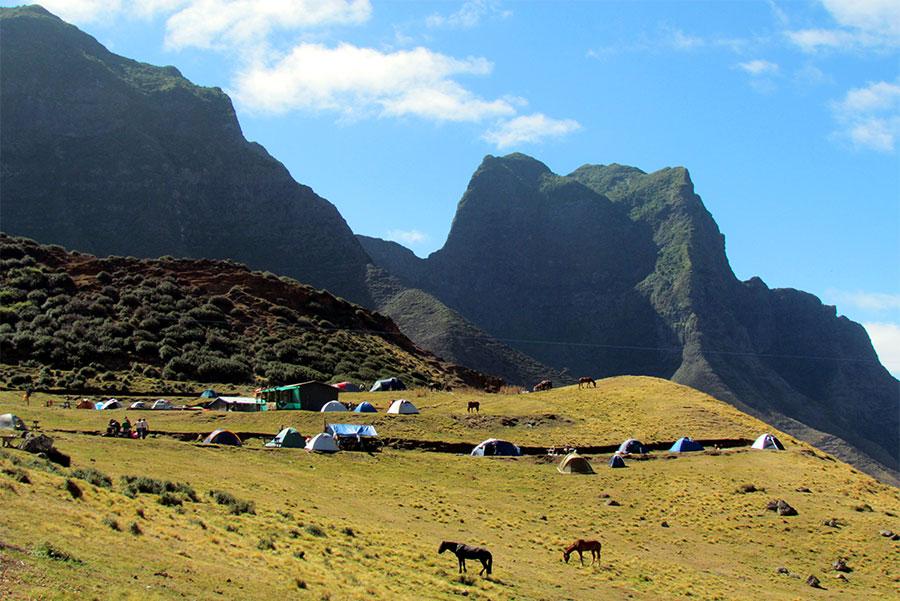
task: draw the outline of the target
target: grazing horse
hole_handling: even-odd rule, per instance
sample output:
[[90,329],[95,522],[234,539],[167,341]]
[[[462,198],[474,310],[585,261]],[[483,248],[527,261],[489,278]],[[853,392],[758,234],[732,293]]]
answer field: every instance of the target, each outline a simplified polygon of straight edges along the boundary
[[591,565],[600,560],[601,546],[601,542],[594,540],[588,540],[578,539],[572,544],[565,548],[563,555],[565,562],[568,563],[570,556],[573,551],[579,554],[581,564],[583,567],[583,552],[590,551],[592,556],[592,560]]
[[578,386],[580,390],[583,387],[591,386],[596,388],[596,383],[594,379],[589,377],[581,377],[579,379]]
[[492,554],[486,548],[470,546],[465,544],[447,541],[442,541],[438,551],[439,555],[448,550],[454,552],[457,557],[459,565],[459,573],[466,572],[465,559],[481,560],[483,567],[479,575],[486,573],[489,577],[492,571]]
[[546,379],[541,381],[533,387],[533,391],[536,392],[548,390],[552,389],[552,381]]
[[480,402],[476,401],[469,401],[467,407],[467,412],[474,412],[479,413],[480,411]]

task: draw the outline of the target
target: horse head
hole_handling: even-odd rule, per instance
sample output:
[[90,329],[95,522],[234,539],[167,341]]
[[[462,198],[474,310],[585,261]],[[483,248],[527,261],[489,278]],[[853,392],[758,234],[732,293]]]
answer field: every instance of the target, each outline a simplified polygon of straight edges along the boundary
[[570,557],[571,551],[567,550],[566,549],[563,553],[563,555],[565,563],[568,563]]
[[455,543],[448,541],[442,541],[438,551],[439,555],[440,554],[447,550],[452,550],[455,545]]

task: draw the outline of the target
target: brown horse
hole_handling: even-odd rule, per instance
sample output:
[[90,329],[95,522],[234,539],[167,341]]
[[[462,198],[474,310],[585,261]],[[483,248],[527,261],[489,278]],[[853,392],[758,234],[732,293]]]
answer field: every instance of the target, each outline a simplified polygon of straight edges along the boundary
[[533,392],[545,391],[552,389],[552,381],[546,379],[541,381],[533,387]]
[[565,548],[563,555],[565,563],[568,563],[570,556],[572,552],[578,552],[581,564],[583,567],[583,553],[590,550],[592,557],[591,565],[600,560],[601,548],[601,542],[594,540],[588,540],[578,539],[572,544]]
[[438,551],[439,555],[448,550],[454,552],[457,556],[459,567],[459,573],[466,572],[465,559],[473,559],[481,561],[483,567],[479,575],[486,573],[489,577],[492,571],[492,554],[486,548],[470,546],[465,544],[448,541],[442,541]]
[[590,386],[596,388],[596,383],[594,379],[589,377],[581,377],[579,379],[578,386],[580,390],[583,386],[585,387]]
[[474,412],[479,413],[480,411],[480,402],[476,401],[469,401],[467,407],[467,412]]

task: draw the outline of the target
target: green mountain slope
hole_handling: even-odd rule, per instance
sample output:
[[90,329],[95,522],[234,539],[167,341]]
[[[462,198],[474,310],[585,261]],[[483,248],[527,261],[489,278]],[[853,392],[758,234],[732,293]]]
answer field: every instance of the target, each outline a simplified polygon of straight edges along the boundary
[[243,136],[230,100],[220,89],[194,86],[173,67],[155,67],[115,55],[84,33],[37,6],[0,10],[0,112],[3,118],[0,140],[3,150],[0,184],[3,190],[3,230],[99,255],[174,256],[236,259],[251,266],[290,276],[363,304],[369,301],[364,285],[368,258],[334,206],[294,180],[282,164]]
[[695,192],[685,168],[666,169],[650,174],[621,165],[583,167],[561,178],[531,157],[516,154],[505,157],[487,157],[473,176],[460,204],[445,246],[425,260],[414,261],[397,250],[367,246],[370,256],[410,285],[428,291],[482,329],[541,361],[577,375],[647,374],[670,378],[709,392],[885,477],[895,477],[900,463],[899,385],[881,365],[862,326],[837,315],[812,295],[793,290],[769,290],[759,278],[740,283],[729,268],[721,232]]

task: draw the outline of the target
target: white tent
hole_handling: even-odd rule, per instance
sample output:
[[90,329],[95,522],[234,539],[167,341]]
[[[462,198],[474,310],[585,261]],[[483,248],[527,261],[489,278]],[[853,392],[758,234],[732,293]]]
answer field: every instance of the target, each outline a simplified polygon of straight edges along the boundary
[[147,402],[143,401],[138,401],[131,403],[128,408],[132,410],[142,410],[149,409],[150,407]]
[[26,427],[23,421],[17,416],[10,413],[0,415],[0,429],[26,430]]
[[419,410],[409,401],[404,399],[398,399],[393,402],[387,412],[389,414],[418,414]]
[[336,400],[332,400],[323,405],[320,411],[323,412],[346,412],[347,410],[346,406],[342,403]]
[[775,436],[769,433],[765,433],[758,437],[752,446],[753,449],[770,450],[784,450],[784,446]]
[[150,409],[157,410],[165,410],[172,409],[173,407],[170,401],[163,399],[159,399],[154,401]]
[[339,449],[333,437],[326,433],[319,433],[308,441],[305,448],[308,451],[327,453],[339,452]]
[[103,402],[99,409],[104,410],[113,409],[117,409],[121,408],[121,403],[116,399],[110,399],[105,402]]

